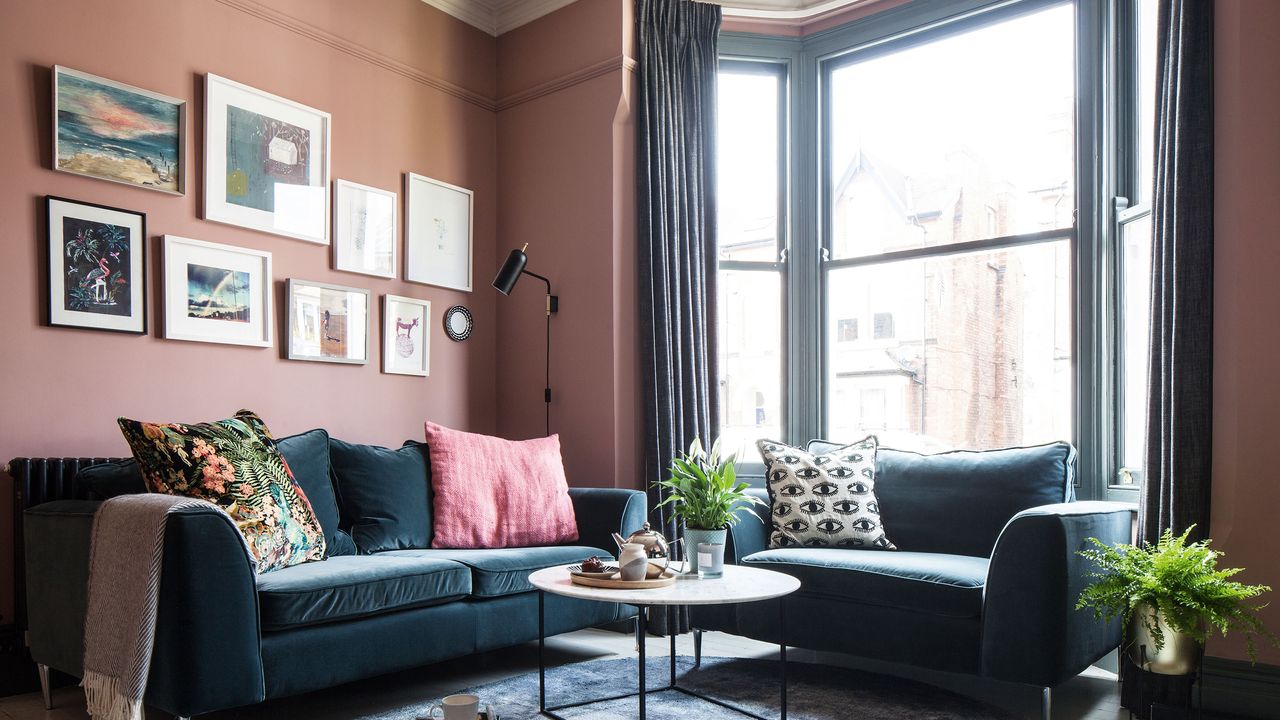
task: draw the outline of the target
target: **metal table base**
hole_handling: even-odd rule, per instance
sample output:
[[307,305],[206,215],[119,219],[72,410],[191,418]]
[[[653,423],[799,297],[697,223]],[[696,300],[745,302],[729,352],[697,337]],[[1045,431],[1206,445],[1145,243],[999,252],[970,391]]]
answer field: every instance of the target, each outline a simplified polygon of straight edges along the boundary
[[[672,690],[710,702],[756,720],[771,720],[725,701],[677,684],[676,665],[676,633],[670,633],[670,676],[667,686],[650,689],[646,688],[646,614],[651,608],[663,607],[667,615],[667,628],[675,627],[676,621],[675,605],[635,605],[638,611],[635,630],[638,653],[638,691],[548,707],[546,699],[545,630],[545,591],[538,590],[538,612],[539,711],[542,715],[558,720],[569,720],[557,713],[562,710],[636,696],[638,703],[638,720],[646,720],[646,698],[648,694]],[[785,598],[778,598],[779,612],[780,720],[787,720],[787,651],[785,629]]]

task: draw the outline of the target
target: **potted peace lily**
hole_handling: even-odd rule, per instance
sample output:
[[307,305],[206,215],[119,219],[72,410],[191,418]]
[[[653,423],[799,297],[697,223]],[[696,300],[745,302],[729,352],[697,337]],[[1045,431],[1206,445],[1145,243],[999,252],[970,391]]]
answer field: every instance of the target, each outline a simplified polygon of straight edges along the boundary
[[1256,613],[1266,605],[1249,602],[1271,588],[1265,585],[1248,585],[1229,579],[1243,568],[1217,569],[1220,553],[1210,548],[1211,540],[1187,543],[1192,527],[1179,536],[1166,529],[1156,544],[1112,546],[1090,537],[1094,547],[1079,553],[1096,563],[1098,570],[1090,574],[1096,580],[1082,592],[1075,608],[1092,608],[1096,618],[1107,620],[1121,616],[1126,624],[1126,648],[1135,665],[1151,672],[1170,675],[1185,675],[1197,670],[1203,644],[1211,630],[1243,632],[1250,657],[1256,662],[1255,638],[1260,637],[1280,646],[1276,636],[1266,629]]
[[670,506],[674,517],[684,523],[683,544],[687,568],[692,572],[697,570],[697,548],[700,543],[725,544],[727,528],[739,522],[736,511],[740,506],[765,503],[746,492],[750,484],[737,480],[734,454],[722,457],[718,438],[709,452],[705,450],[700,440],[695,437],[687,452],[671,460],[668,479],[656,481],[655,485],[665,491],[667,496],[657,507]]

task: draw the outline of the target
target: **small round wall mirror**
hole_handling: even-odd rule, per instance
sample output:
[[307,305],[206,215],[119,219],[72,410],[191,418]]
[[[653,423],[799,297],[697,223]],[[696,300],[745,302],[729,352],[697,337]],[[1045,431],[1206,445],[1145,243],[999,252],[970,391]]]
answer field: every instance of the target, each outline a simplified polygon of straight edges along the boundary
[[473,329],[473,320],[472,315],[468,309],[461,305],[456,305],[447,309],[443,316],[444,329],[451,340],[459,342],[466,340],[470,335]]

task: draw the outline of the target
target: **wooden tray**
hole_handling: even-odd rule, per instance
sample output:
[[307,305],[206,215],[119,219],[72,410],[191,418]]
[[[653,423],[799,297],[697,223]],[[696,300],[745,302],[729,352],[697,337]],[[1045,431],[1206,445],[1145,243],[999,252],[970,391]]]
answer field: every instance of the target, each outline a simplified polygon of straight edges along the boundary
[[675,571],[669,569],[658,578],[633,581],[627,581],[612,577],[608,578],[599,578],[580,575],[571,575],[571,581],[575,584],[591,587],[613,589],[645,589],[665,587],[676,582],[677,575]]

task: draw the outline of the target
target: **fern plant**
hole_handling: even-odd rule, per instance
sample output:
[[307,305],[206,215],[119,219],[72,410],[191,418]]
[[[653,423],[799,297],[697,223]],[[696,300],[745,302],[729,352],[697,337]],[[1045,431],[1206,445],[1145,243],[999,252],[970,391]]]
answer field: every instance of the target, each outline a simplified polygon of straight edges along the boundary
[[656,481],[654,485],[667,491],[667,496],[657,507],[670,506],[674,516],[683,521],[688,528],[715,530],[736,524],[738,517],[735,512],[741,505],[764,504],[759,499],[746,493],[749,483],[737,481],[734,454],[722,457],[718,439],[708,453],[699,439],[695,438],[686,453],[672,460],[668,479]]
[[[1094,547],[1078,552],[1096,564],[1097,570],[1089,574],[1096,580],[1081,593],[1075,609],[1092,608],[1096,618],[1108,621],[1121,616],[1127,624],[1137,615],[1154,640],[1157,651],[1163,648],[1166,639],[1157,619],[1161,615],[1170,628],[1203,644],[1212,628],[1226,635],[1229,631],[1244,632],[1250,657],[1256,662],[1255,638],[1261,637],[1280,647],[1280,640],[1266,629],[1256,613],[1267,605],[1248,602],[1272,589],[1265,585],[1247,585],[1231,579],[1243,568],[1217,569],[1217,563],[1222,554],[1209,547],[1211,540],[1187,543],[1193,526],[1179,536],[1167,529],[1156,544],[1111,546],[1095,538],[1089,538]],[[1151,607],[1149,612],[1137,612],[1144,603]]]

